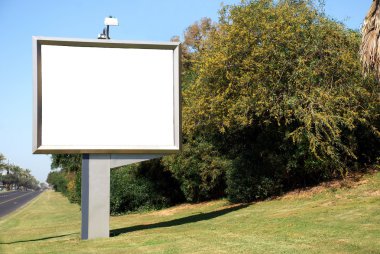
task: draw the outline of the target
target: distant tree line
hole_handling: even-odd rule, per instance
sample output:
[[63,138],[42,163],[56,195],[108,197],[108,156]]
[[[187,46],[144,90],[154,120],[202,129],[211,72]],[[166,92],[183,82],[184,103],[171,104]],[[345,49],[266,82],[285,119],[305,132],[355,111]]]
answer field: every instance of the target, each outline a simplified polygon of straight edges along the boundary
[[[111,212],[117,213],[146,208],[159,208],[183,201],[196,202],[225,197],[234,202],[248,202],[281,194],[295,188],[313,185],[333,178],[344,177],[351,172],[362,171],[379,166],[380,154],[379,85],[371,74],[363,75],[359,56],[360,34],[327,17],[315,1],[301,0],[250,0],[237,5],[223,7],[220,11],[219,21],[215,23],[205,17],[187,28],[182,42],[183,84],[183,151],[178,154],[117,169],[111,171]],[[55,182],[58,191],[61,187],[74,202],[80,201],[80,157],[76,155],[52,155],[52,167],[61,169],[50,174],[60,175],[62,179]]]
[[24,169],[19,166],[13,164],[7,163],[7,159],[4,155],[0,153],[0,185],[1,189],[12,190],[37,190],[40,188],[40,184],[31,173],[30,169]]

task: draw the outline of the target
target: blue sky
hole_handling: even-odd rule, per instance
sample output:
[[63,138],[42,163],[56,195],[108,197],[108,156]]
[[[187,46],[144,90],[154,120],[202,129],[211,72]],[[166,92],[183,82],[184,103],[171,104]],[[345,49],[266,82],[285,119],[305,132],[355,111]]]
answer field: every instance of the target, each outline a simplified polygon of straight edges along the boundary
[[[0,152],[8,158],[10,162],[31,170],[33,175],[40,181],[45,181],[50,168],[50,157],[46,155],[32,155],[32,53],[31,40],[32,36],[66,37],[73,38],[96,38],[103,28],[103,21],[105,16],[112,15],[119,19],[120,27],[111,27],[111,35],[112,39],[129,40],[167,41],[174,35],[182,35],[186,27],[203,17],[209,17],[216,21],[222,1],[218,0],[90,0],[67,0],[63,1],[43,0],[0,0],[0,22],[1,26],[0,55]],[[325,11],[330,17],[342,22],[352,29],[359,29],[372,0],[325,0]],[[241,0],[224,0],[223,4],[230,4],[239,3]]]

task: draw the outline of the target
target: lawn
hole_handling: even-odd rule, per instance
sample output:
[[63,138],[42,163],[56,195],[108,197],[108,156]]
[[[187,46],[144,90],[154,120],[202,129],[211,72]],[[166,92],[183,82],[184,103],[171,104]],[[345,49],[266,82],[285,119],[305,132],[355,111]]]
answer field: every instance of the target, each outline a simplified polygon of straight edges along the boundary
[[111,217],[111,237],[107,239],[80,241],[80,209],[58,193],[50,191],[45,192],[22,209],[1,219],[0,224],[0,253],[133,253],[367,253],[380,253],[380,171],[355,180],[315,187],[309,190],[291,193],[276,199],[245,205],[230,205],[226,200],[221,200],[192,205],[186,204],[159,211]]

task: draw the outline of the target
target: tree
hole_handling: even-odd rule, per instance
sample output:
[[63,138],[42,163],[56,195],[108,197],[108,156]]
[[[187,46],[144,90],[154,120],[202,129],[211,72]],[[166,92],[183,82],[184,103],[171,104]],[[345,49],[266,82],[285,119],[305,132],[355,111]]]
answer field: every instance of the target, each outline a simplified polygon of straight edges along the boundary
[[[196,73],[192,67],[195,65],[198,59],[197,57],[201,51],[202,51],[207,47],[206,40],[210,35],[216,28],[216,24],[209,18],[204,17],[201,20],[194,23],[187,28],[184,33],[184,39],[181,45],[182,65],[182,90],[186,90],[189,85],[193,82],[196,76]],[[175,36],[171,38],[171,41],[180,41],[180,36]]]
[[[6,173],[0,175],[0,181],[2,181],[5,186],[7,190],[14,189],[21,190],[34,189],[38,189],[39,187],[39,183],[38,182],[31,173],[32,172],[28,169],[24,169],[19,166],[12,164],[7,163],[3,163],[1,169],[5,171],[6,171]],[[3,160],[4,162],[5,158],[3,155]]]
[[65,172],[77,172],[81,170],[81,155],[79,154],[53,154],[51,157],[52,161],[51,164],[51,168],[54,169],[60,169]]
[[5,165],[4,160],[5,162],[5,157],[4,155],[0,153],[0,187],[3,188],[3,172],[5,169]]
[[[337,174],[344,175],[357,160],[360,153],[367,152],[358,148],[357,126],[362,126],[371,133],[372,140],[379,140],[379,132],[375,123],[378,118],[378,97],[379,89],[371,76],[364,78],[361,72],[358,50],[360,43],[360,34],[346,28],[341,24],[329,19],[314,6],[311,1],[271,0],[243,1],[240,5],[224,7],[221,12],[220,21],[205,40],[192,69],[196,74],[193,82],[184,92],[184,104],[183,108],[184,130],[187,139],[194,139],[200,136],[233,161],[233,173],[227,173],[227,177],[241,177],[243,181],[226,180],[233,184],[259,184],[265,188],[295,185],[302,183],[313,183]],[[253,188],[262,197],[271,193],[261,189]],[[253,193],[248,199],[258,196]],[[255,179],[246,181],[250,177]]]
[[49,188],[47,184],[43,182],[38,185],[40,185],[40,189],[43,190],[45,190]]
[[52,171],[50,172],[49,173],[46,182],[52,186],[53,186],[54,190],[62,193],[65,194],[67,193],[67,180],[65,177],[63,172],[57,171]]
[[360,49],[360,55],[364,71],[367,73],[374,72],[378,79],[380,78],[380,0],[373,0],[373,2],[364,21],[362,29],[362,41]]
[[5,165],[4,161],[6,160],[5,156],[1,153],[0,154],[0,168],[4,166]]
[[76,203],[80,203],[81,195],[81,154],[53,154],[51,157],[51,169],[56,171],[50,173],[47,180],[49,184],[53,185],[55,190],[63,193],[68,198],[70,202]]
[[1,153],[0,154],[0,176],[2,175],[3,171],[7,170],[6,169],[6,165],[5,160],[6,160],[5,156]]

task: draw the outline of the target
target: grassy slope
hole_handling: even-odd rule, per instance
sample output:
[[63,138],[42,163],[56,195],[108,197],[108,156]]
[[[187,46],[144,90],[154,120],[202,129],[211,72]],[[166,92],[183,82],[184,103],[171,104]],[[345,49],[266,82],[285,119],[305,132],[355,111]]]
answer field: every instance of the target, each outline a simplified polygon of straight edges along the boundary
[[247,205],[231,206],[224,200],[194,205],[182,205],[164,210],[141,214],[134,214],[110,218],[113,237],[108,239],[84,241],[80,241],[80,212],[78,206],[71,204],[59,194],[52,192],[46,192],[19,211],[2,219],[0,223],[0,253],[380,253],[380,172],[361,179],[350,188],[315,188],[311,191],[288,195],[280,199]]

